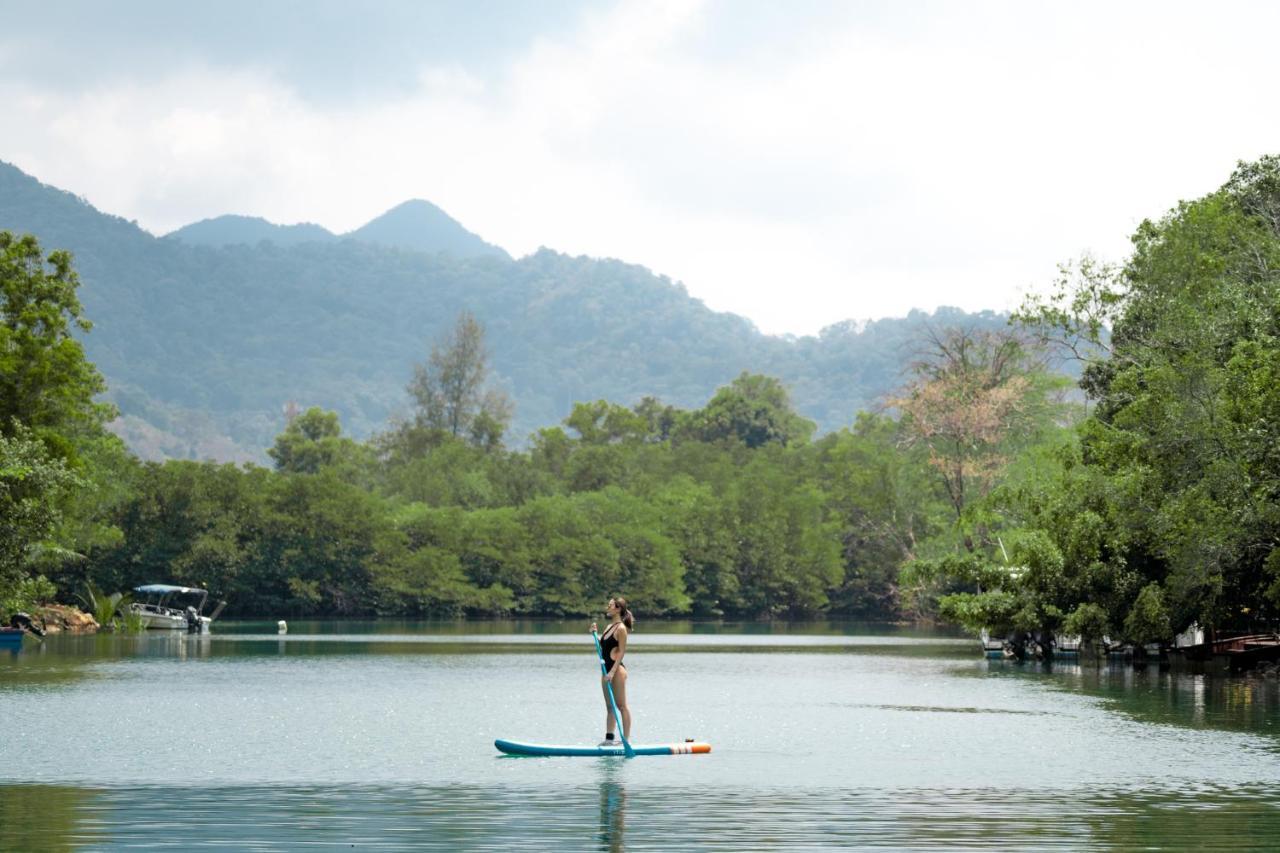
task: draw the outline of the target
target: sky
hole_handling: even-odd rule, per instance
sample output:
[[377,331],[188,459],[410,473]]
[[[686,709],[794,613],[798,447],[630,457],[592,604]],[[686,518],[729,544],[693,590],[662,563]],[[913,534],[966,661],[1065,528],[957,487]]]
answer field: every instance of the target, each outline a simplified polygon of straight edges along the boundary
[[1084,254],[1121,262],[1136,224],[1221,186],[1238,161],[1280,152],[1280,110],[1275,109],[1274,33],[1280,30],[1280,5],[1263,3],[840,2],[739,0],[375,2],[225,0],[204,4],[120,0],[116,3],[0,0],[0,159],[159,235],[200,219],[231,213],[349,231],[411,197],[429,199],[485,239],[520,257],[541,248],[635,262],[681,282],[711,309],[740,313],[768,334],[812,334],[836,322],[902,316],[913,309],[1009,310],[1054,279],[1058,265]]

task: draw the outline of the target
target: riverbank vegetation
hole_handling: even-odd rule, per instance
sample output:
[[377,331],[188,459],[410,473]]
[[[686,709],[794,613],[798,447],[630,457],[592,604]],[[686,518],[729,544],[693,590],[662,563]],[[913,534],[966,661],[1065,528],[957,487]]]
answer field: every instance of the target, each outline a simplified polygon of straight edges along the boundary
[[1027,304],[1016,319],[1085,363],[1081,385],[1090,400],[1090,413],[1034,477],[1006,482],[991,492],[985,510],[1000,522],[971,549],[907,568],[918,583],[959,584],[964,588],[939,600],[943,616],[971,627],[987,626],[998,632],[1043,630],[1156,643],[1194,623],[1209,628],[1273,627],[1280,602],[1280,382],[1280,159],[1269,157],[1239,167],[1221,189],[1201,199],[1182,203],[1159,220],[1142,222],[1133,238],[1134,252],[1123,266],[1113,267],[1086,259],[1066,271],[1054,296]]
[[[413,413],[365,442],[347,437],[337,414],[317,408],[296,412],[268,452],[274,467],[182,461],[141,463],[102,428],[112,413],[93,401],[102,384],[70,332],[82,319],[69,257],[42,253],[31,238],[3,237],[4,313],[0,440],[0,612],[94,583],[110,591],[158,580],[203,586],[230,602],[227,615],[577,615],[622,590],[644,613],[767,618],[825,614],[874,619],[936,618],[1000,632],[1043,630],[1157,641],[1191,623],[1227,627],[1271,618],[1280,601],[1277,512],[1280,349],[1280,164],[1271,158],[1241,166],[1221,190],[1138,228],[1133,256],[1119,268],[1084,259],[1066,270],[1054,295],[1026,304],[1008,331],[935,328],[905,366],[903,388],[878,411],[850,413],[851,426],[819,437],[776,378],[745,372],[694,410],[656,400],[579,402],[560,425],[538,431],[524,451],[507,448],[512,402],[488,381],[484,327],[467,312],[426,354],[405,394]],[[1084,362],[1079,388],[1053,369],[1055,356]]]

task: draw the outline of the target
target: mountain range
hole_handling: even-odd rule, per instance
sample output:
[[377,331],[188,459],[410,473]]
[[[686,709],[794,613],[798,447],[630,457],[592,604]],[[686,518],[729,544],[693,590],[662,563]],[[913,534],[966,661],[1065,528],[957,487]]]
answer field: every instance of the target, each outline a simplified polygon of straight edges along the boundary
[[277,225],[259,217],[226,215],[200,221],[175,230],[166,236],[188,244],[209,246],[252,245],[262,242],[269,242],[279,246],[350,239],[377,245],[427,253],[446,252],[462,257],[491,255],[511,260],[506,251],[485,241],[468,230],[438,207],[425,200],[411,200],[401,204],[356,230],[339,236],[316,224]]
[[844,426],[903,382],[905,365],[929,326],[1003,327],[1007,318],[994,312],[971,314],[947,308],[876,321],[833,323],[815,337],[768,336],[743,317],[711,310],[671,279],[622,261],[565,255],[545,248],[518,260],[479,238],[427,201],[408,201],[349,234],[336,235],[315,224],[283,226],[252,217],[226,216],[198,222],[161,237],[0,162],[0,229],[35,234],[46,251],[70,249],[82,281],[80,298],[94,327],[84,338],[86,353],[103,371],[122,416],[112,426],[141,456],[259,461],[283,425],[288,404],[337,410],[347,433],[363,439],[410,412],[405,386],[435,339],[452,326],[461,310],[469,310],[485,325],[493,380],[510,394],[516,406],[508,443],[520,446],[533,430],[562,421],[577,401],[604,399],[630,405],[649,394],[678,407],[698,407],[743,370],[777,376],[789,387],[795,407],[826,431]]

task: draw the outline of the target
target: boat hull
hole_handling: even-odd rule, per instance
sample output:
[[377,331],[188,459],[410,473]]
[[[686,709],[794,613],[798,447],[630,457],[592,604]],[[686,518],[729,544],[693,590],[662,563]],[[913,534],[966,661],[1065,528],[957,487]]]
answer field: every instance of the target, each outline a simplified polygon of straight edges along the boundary
[[[621,744],[611,747],[533,744],[496,739],[494,743],[498,750],[509,755],[538,756],[598,757],[625,757],[625,750]],[[703,754],[711,752],[711,747],[708,743],[694,742],[682,742],[673,744],[651,745],[633,745],[633,750],[636,755],[656,756],[661,755]]]
[[[138,614],[142,621],[144,628],[149,629],[176,630],[188,630],[188,624],[185,614],[169,613],[159,613],[151,611],[134,610]],[[203,627],[207,631],[211,621],[208,617],[200,616]]]
[[[185,618],[149,616],[144,616],[143,621],[146,629],[178,630],[188,630],[188,624]],[[201,617],[202,624],[207,632],[210,621],[207,617]]]
[[25,632],[19,628],[9,628],[0,628],[0,648],[20,648],[22,643]]

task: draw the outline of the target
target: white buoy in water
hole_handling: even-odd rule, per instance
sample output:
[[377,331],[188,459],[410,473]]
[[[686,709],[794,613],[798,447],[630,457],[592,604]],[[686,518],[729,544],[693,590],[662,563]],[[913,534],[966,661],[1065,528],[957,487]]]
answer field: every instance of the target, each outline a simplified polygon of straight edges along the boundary
[[278,632],[280,634],[284,634],[288,632],[287,624],[285,620],[279,620],[277,624]]

